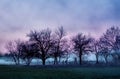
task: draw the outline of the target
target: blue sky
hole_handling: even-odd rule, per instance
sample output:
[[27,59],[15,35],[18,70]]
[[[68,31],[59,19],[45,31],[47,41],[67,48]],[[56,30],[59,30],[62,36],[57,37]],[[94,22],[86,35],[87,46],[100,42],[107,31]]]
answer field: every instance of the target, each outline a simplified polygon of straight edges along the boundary
[[1,51],[4,50],[5,43],[10,40],[12,40],[20,38],[25,38],[27,33],[29,33],[30,30],[35,29],[41,29],[49,27],[50,28],[54,30],[56,28],[60,26],[63,26],[69,34],[70,33],[75,33],[82,32],[86,34],[90,34],[95,37],[99,37],[106,29],[112,26],[119,26],[120,24],[120,0],[0,0],[0,45]]

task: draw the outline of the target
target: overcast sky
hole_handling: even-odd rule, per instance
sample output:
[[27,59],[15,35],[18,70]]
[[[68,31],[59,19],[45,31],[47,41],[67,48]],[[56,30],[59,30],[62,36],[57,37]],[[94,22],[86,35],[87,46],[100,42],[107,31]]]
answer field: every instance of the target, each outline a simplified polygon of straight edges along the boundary
[[86,34],[89,34],[95,37],[99,37],[106,29],[112,26],[120,26],[120,0],[0,0],[0,51],[2,51],[4,50],[4,46],[6,42],[7,41],[17,39],[19,38],[24,39],[29,31],[33,29],[41,29],[49,27],[49,28],[54,29],[60,26],[63,26],[66,30],[67,32],[71,33],[75,33],[82,32]]

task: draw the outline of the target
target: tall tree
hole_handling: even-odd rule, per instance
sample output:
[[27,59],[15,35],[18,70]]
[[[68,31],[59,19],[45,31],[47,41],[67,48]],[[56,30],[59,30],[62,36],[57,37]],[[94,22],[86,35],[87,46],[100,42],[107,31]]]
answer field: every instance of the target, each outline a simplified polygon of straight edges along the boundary
[[87,37],[84,35],[80,33],[81,34],[77,34],[72,40],[74,44],[74,48],[76,52],[77,51],[79,59],[79,63],[81,66],[82,62],[82,55],[87,52],[90,51],[91,51],[91,47],[90,42],[91,44],[91,38]]
[[95,52],[96,60],[96,64],[100,63],[99,62],[98,57],[99,59],[99,42],[95,39],[94,38],[92,42],[93,46],[93,48],[92,49],[94,54]]
[[64,38],[65,34],[65,31],[63,27],[62,26],[58,28],[55,32],[54,40],[54,44],[52,50],[52,55],[54,58],[54,64],[58,64],[58,56],[60,60],[61,55],[64,53],[63,49],[66,42]]
[[45,62],[48,57],[49,59],[50,54],[49,56],[49,51],[52,46],[53,43],[51,37],[51,30],[49,29],[43,29],[45,30],[37,31],[32,31],[27,35],[30,37],[30,41],[32,41],[36,43],[39,49],[40,60],[41,59],[42,60],[42,64],[45,65]]

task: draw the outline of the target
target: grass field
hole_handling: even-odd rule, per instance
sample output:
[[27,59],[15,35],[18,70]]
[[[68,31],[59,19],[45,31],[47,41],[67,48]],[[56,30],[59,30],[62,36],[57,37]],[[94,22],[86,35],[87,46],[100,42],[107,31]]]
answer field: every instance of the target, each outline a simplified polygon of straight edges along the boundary
[[95,67],[97,68],[89,67],[73,67],[75,68],[69,67],[60,67],[56,68],[46,67],[48,68],[40,67],[32,67],[16,66],[0,66],[0,79],[120,79],[120,68],[118,67]]

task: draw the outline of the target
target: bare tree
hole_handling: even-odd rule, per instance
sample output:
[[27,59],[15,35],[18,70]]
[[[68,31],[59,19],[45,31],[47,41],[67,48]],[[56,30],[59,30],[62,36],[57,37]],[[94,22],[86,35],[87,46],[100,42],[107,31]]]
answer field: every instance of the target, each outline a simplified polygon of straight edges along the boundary
[[102,47],[101,49],[101,45],[99,41],[100,40],[97,40],[93,38],[92,44],[93,44],[92,48],[94,54],[95,52],[96,60],[96,64],[100,63],[99,62],[99,55],[101,55],[101,52],[100,54]]
[[91,38],[84,36],[86,35],[81,34],[77,34],[76,37],[75,36],[72,40],[74,44],[74,48],[76,52],[77,51],[79,58],[79,63],[81,66],[82,62],[82,55],[88,51],[91,51],[91,45],[90,47],[91,39]]
[[21,43],[21,41],[19,40],[15,40],[17,41],[10,41],[6,46],[7,49],[10,54],[10,55],[13,59],[16,65],[19,65],[20,63],[20,58],[21,52],[21,48],[19,48],[19,47]]
[[70,43],[71,43],[67,38],[63,43],[62,50],[63,52],[62,57],[65,58],[65,64],[68,64],[68,60],[70,56],[71,52],[72,54],[72,49]]
[[115,60],[115,62],[120,63],[120,36],[118,36],[120,35],[116,36],[116,41],[114,45],[114,48],[113,48],[115,52],[115,53],[112,54],[112,55]]
[[100,48],[100,53],[104,58],[106,63],[108,63],[108,57],[110,54],[111,49],[110,49],[108,45],[106,45],[106,42],[102,41],[105,39],[101,38],[100,37],[100,41],[99,41],[101,49]]
[[22,48],[21,52],[22,52],[21,54],[21,58],[27,63],[25,64],[29,66],[32,60],[38,52],[38,48],[35,43],[30,42],[28,41],[29,42],[25,42],[21,44],[21,48]]
[[52,55],[54,58],[54,64],[58,64],[58,58],[59,56],[59,60],[60,58],[64,52],[63,50],[64,44],[65,46],[65,41],[64,37],[65,35],[65,31],[63,27],[59,27],[55,32],[54,40],[54,44],[52,48]]
[[106,30],[106,31],[100,39],[101,46],[102,50],[101,51],[104,57],[105,57],[106,63],[108,62],[107,58],[110,54],[111,56],[111,51],[115,51],[116,46],[117,44],[116,43],[116,39],[119,34],[120,36],[120,31],[118,27],[112,27]]
[[53,42],[52,44],[51,34],[51,30],[47,29],[39,31],[31,31],[29,35],[28,36],[30,37],[30,41],[32,41],[36,43],[39,49],[39,55],[41,56],[39,56],[42,61],[42,64],[45,65],[45,62],[48,57],[49,59],[50,54],[49,56],[49,51],[52,46]]

